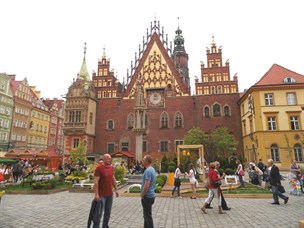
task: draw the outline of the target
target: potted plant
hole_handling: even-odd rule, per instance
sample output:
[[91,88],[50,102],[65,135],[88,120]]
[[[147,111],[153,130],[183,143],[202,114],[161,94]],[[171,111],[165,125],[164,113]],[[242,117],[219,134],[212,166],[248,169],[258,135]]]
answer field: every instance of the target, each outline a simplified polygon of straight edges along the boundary
[[168,184],[172,186],[174,185],[174,176],[175,168],[176,170],[175,164],[174,162],[170,162],[168,168]]

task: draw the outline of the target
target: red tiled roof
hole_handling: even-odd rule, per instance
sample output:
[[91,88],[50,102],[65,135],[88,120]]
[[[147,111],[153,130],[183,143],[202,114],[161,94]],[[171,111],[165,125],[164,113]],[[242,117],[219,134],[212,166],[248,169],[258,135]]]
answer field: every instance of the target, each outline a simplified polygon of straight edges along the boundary
[[111,156],[113,157],[117,155],[118,154],[120,154],[128,157],[133,158],[135,157],[135,153],[134,152],[126,151],[116,151],[118,152],[114,152]]
[[264,85],[285,84],[284,81],[284,79],[288,77],[291,77],[296,80],[294,81],[297,83],[304,83],[304,75],[299,74],[293,71],[287,69],[277,64],[273,64],[272,66],[265,74],[255,85]]

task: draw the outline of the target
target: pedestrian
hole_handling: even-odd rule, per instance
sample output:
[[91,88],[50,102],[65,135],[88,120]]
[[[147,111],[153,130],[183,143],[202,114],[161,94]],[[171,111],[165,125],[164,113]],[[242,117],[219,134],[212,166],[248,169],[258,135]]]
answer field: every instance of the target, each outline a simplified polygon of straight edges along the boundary
[[151,156],[147,155],[143,158],[142,162],[143,166],[144,166],[145,170],[143,174],[141,188],[141,202],[143,209],[144,224],[144,228],[152,228],[154,227],[153,223],[152,210],[152,205],[154,204],[155,198],[155,192],[156,178],[155,169],[151,166],[152,162],[152,160]]
[[237,175],[239,179],[239,181],[241,185],[241,187],[244,187],[244,183],[242,173],[244,173],[243,167],[240,160],[239,159],[237,160],[236,161],[237,166],[238,164],[237,169],[235,173],[235,175]]
[[209,189],[207,198],[204,202],[203,206],[201,209],[205,215],[206,213],[207,215],[206,209],[207,205],[211,203],[211,201],[215,195],[218,199],[218,213],[220,214],[224,214],[226,213],[222,210],[221,191],[220,185],[218,186],[215,185],[215,182],[219,181],[220,179],[216,171],[215,170],[215,163],[211,163],[209,167],[208,179],[209,183],[208,188]]
[[255,185],[259,185],[262,186],[262,183],[263,173],[261,169],[253,163],[252,164],[251,162],[249,167],[250,173],[251,183]]
[[[220,191],[221,197],[221,205],[223,210],[230,210],[232,209],[228,207],[227,202],[226,202],[222,191]],[[218,171],[220,167],[220,162],[216,161],[214,162],[215,164],[215,170],[218,175],[219,179],[222,180],[224,179],[226,174],[224,172],[222,176],[221,177],[219,172],[220,171]],[[214,207],[211,207],[211,203],[214,197],[212,197],[211,202],[207,204],[206,208],[208,209],[212,209]]]
[[94,216],[93,223],[93,228],[98,228],[100,225],[100,221],[104,212],[103,222],[102,227],[107,228],[109,227],[108,223],[109,223],[111,213],[113,198],[113,186],[115,190],[116,196],[117,198],[119,195],[116,183],[116,180],[114,176],[114,172],[113,168],[111,164],[111,157],[108,153],[103,156],[103,163],[100,163],[95,170],[94,175],[94,191],[95,195],[94,200],[100,203],[100,207],[98,212],[100,216]]
[[22,171],[22,166],[21,161],[19,161],[15,163],[14,162],[12,170],[13,172],[13,179],[15,183],[17,183],[19,179],[20,175],[21,177]]
[[277,205],[279,205],[279,202],[278,197],[282,198],[284,200],[284,204],[286,204],[288,201],[289,197],[286,196],[282,194],[279,190],[279,186],[281,186],[280,175],[279,169],[275,164],[274,166],[274,161],[271,159],[269,159],[267,163],[268,165],[268,169],[270,169],[270,174],[269,179],[270,177],[270,183],[273,195],[274,202],[270,204]]
[[180,166],[179,164],[175,171],[174,176],[174,186],[172,191],[171,198],[173,198],[175,190],[177,189],[178,198],[183,198],[180,195],[180,190],[181,182],[180,178],[181,174]]
[[192,191],[192,196],[189,198],[194,199],[196,199],[197,195],[196,194],[196,181],[197,181],[195,177],[195,172],[194,167],[192,163],[189,164],[190,171],[189,169],[189,173],[185,172],[185,176],[186,174],[189,178],[190,183]]

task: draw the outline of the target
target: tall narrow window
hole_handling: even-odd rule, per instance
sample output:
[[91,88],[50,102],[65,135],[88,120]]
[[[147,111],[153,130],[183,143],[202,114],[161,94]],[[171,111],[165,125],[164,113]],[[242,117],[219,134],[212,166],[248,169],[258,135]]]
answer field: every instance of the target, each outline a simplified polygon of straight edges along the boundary
[[277,145],[276,144],[272,144],[270,149],[271,151],[271,155],[272,159],[274,162],[278,162],[280,161],[279,154],[279,149]]
[[70,123],[74,122],[74,111],[70,111],[69,116],[69,121]]
[[168,148],[168,143],[169,145],[168,141],[161,141],[160,144],[160,151],[163,152],[168,152],[169,151]]
[[272,131],[276,130],[276,118],[274,117],[267,117],[268,126],[268,130]]
[[213,116],[215,117],[219,117],[221,115],[220,106],[219,104],[215,104],[214,106],[213,104]]
[[107,153],[110,154],[114,153],[115,144],[113,143],[108,143],[107,146]]
[[93,114],[94,113],[90,112],[89,119],[89,124],[93,124]]
[[134,127],[134,114],[132,113],[130,113],[128,117],[128,123],[127,123],[128,125],[128,129],[133,129]]
[[182,114],[179,112],[178,111],[175,115],[175,127],[182,127],[183,121]]
[[114,129],[114,121],[112,120],[108,120],[107,123],[107,129],[110,130]]
[[78,138],[74,138],[73,141],[73,148],[77,148],[79,145],[80,139]]
[[204,110],[204,117],[209,117],[210,115],[209,111],[209,107],[205,107]]
[[299,124],[299,117],[297,116],[290,116],[290,122],[291,130],[298,130],[300,129]]
[[230,108],[227,106],[225,106],[224,109],[224,115],[226,116],[230,116]]
[[300,144],[295,144],[294,149],[295,160],[297,160],[299,162],[303,162],[303,159],[302,148]]
[[290,105],[296,105],[297,104],[296,99],[296,94],[294,93],[287,93],[287,104]]
[[76,111],[75,118],[75,122],[79,123],[80,121],[81,123],[81,111]]
[[271,93],[267,93],[269,94],[265,94],[265,105],[268,106],[272,106],[274,104],[273,99],[273,94]]
[[168,128],[168,114],[165,112],[164,111],[161,115],[161,128]]

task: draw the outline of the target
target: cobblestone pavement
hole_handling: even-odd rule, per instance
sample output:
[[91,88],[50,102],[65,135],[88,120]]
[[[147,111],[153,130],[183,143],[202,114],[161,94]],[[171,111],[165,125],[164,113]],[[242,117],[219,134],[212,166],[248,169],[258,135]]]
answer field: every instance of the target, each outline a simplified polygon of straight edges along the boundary
[[[207,210],[208,214],[202,214],[200,208],[204,199],[200,198],[194,200],[187,197],[182,199],[165,197],[157,197],[153,208],[153,214],[155,226],[160,228],[197,227],[246,227],[298,227],[298,221],[304,218],[304,195],[300,196],[295,196],[287,194],[290,198],[286,206],[281,199],[281,205],[271,205],[272,199],[257,199],[227,198],[227,203],[233,209],[224,215],[219,215],[216,208],[217,202],[217,198],[213,202],[213,209]],[[47,195],[10,195],[6,194],[2,199],[0,207],[0,228],[23,228],[21,227],[42,228],[50,227],[59,228],[82,228],[86,227],[89,212],[93,193],[71,193],[69,191]],[[128,197],[122,196],[118,198],[114,198],[110,227],[119,228],[124,228],[129,227],[136,228],[143,227],[143,220],[141,203],[139,197]]]

